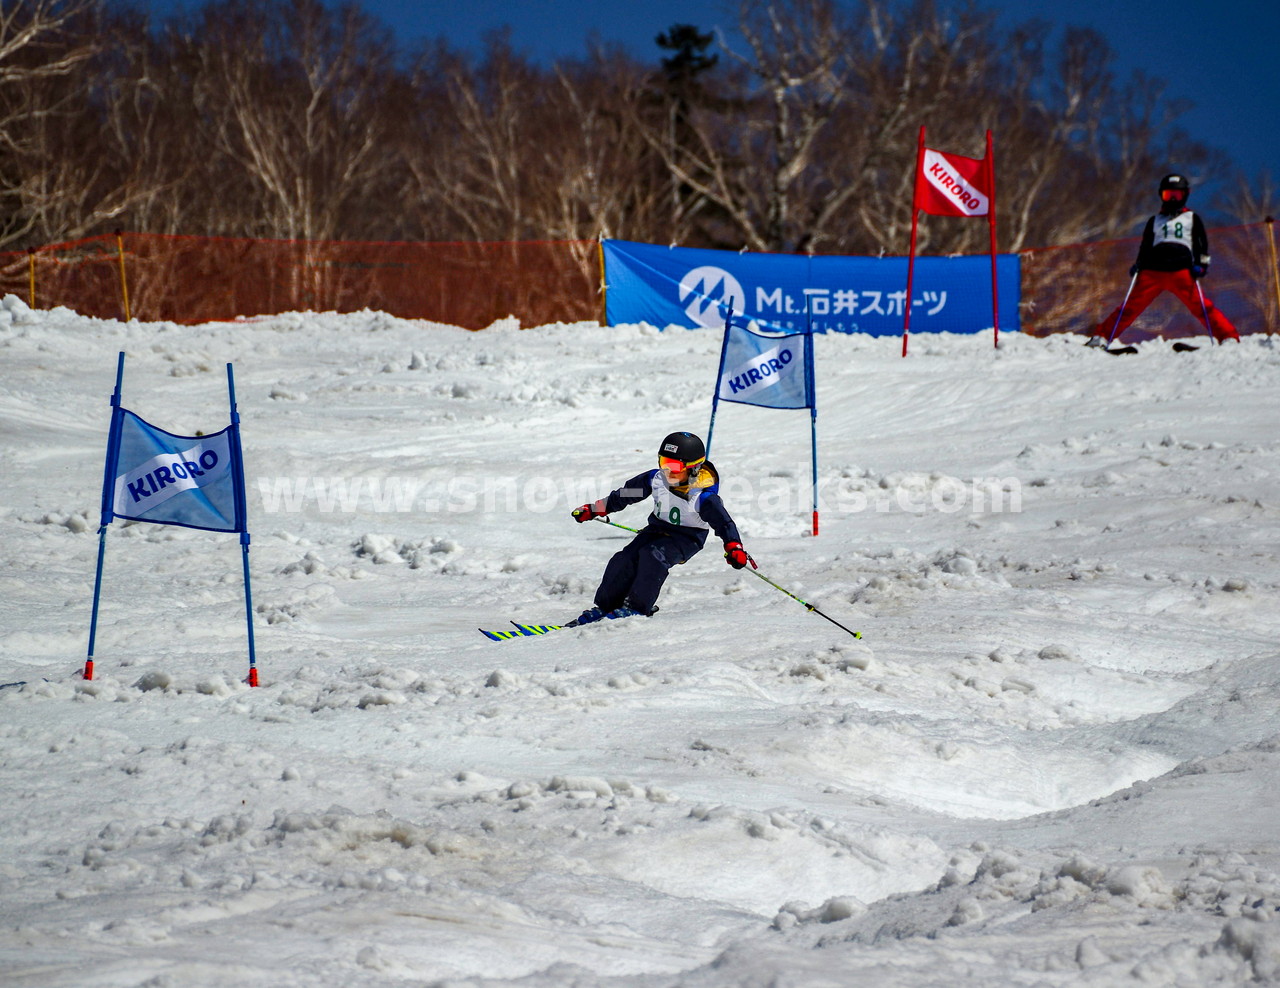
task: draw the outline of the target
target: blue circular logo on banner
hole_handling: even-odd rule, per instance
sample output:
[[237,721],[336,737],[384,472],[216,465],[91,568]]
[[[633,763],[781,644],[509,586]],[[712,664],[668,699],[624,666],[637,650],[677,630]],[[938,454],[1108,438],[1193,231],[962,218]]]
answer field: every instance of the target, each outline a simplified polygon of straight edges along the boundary
[[723,329],[725,324],[724,312],[726,308],[740,315],[745,312],[745,293],[741,285],[733,275],[721,268],[712,266],[701,266],[690,270],[679,283],[679,302],[689,317],[698,325],[708,328]]

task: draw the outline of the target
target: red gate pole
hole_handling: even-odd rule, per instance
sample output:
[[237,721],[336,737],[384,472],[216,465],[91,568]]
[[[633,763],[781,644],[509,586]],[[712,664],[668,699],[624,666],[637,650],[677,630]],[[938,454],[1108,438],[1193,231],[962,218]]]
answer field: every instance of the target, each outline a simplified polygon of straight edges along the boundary
[[988,215],[989,219],[992,278],[993,310],[994,344],[998,348],[999,338],[999,321],[998,298],[996,209],[996,201],[992,134],[989,128],[986,133],[986,166],[988,171],[989,193]]
[[921,124],[918,140],[917,158],[913,182],[912,217],[906,295],[904,302],[904,326],[902,344],[902,357],[907,357],[908,347],[909,326],[911,311],[914,259],[916,253],[920,172],[925,140],[925,126]]

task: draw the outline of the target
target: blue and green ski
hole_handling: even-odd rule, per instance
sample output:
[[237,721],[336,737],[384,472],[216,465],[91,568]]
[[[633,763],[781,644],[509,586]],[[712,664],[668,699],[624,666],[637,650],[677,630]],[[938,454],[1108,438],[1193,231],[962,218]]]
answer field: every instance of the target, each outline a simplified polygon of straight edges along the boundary
[[478,629],[484,636],[493,641],[503,641],[517,638],[538,636],[562,629],[563,625],[521,624],[513,621],[511,630],[502,629],[498,630]]
[[[478,629],[484,636],[493,641],[504,641],[520,638],[541,636],[554,631],[579,626],[575,620],[564,625],[538,624],[524,624],[512,621],[513,630],[504,629],[492,630],[482,628]],[[612,620],[635,616],[640,613],[632,609],[623,607],[601,616],[595,620]]]

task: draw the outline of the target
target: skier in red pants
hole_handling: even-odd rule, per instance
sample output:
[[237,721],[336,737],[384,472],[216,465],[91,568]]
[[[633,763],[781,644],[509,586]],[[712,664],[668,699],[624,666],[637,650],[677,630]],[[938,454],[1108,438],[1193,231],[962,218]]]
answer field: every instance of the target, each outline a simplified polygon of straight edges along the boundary
[[1200,290],[1198,282],[1208,271],[1210,259],[1207,235],[1201,218],[1185,207],[1191,184],[1181,174],[1167,174],[1160,182],[1161,211],[1147,221],[1136,261],[1129,272],[1134,279],[1125,302],[1098,325],[1087,346],[1104,346],[1120,336],[1157,296],[1166,291],[1172,292],[1199,320],[1204,321],[1219,344],[1229,339],[1239,341],[1239,334],[1231,322]]

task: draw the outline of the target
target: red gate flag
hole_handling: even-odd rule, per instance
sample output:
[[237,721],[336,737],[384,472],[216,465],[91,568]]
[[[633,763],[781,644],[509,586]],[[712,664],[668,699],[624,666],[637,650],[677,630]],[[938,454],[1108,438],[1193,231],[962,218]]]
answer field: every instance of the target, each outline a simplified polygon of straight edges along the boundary
[[976,159],[947,153],[922,146],[918,161],[919,171],[915,185],[915,209],[934,215],[959,216],[984,216],[990,214],[994,185],[992,156]]
[[987,216],[989,225],[992,276],[993,322],[995,346],[999,345],[994,158],[991,130],[986,131],[986,155],[980,159],[945,153],[925,146],[925,125],[919,131],[917,161],[914,177],[913,204],[902,344],[902,356],[907,356],[912,297],[913,275],[919,212],[944,216],[970,217]]

